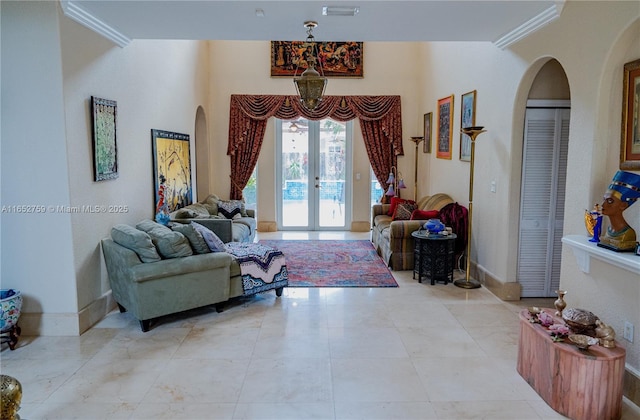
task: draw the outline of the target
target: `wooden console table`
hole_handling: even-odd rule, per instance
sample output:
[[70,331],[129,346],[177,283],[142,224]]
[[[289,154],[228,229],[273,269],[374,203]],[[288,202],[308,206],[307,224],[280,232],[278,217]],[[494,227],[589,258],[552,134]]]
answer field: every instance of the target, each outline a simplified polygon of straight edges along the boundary
[[[533,388],[551,408],[563,415],[575,420],[588,419],[598,420],[619,419],[622,413],[623,380],[626,350],[620,346],[610,349],[595,345],[586,350],[580,350],[568,341],[562,342],[553,342],[548,330],[539,324],[530,322],[530,313],[526,308],[520,312],[520,332],[518,348],[517,371]],[[557,323],[565,323],[562,319],[554,316],[555,310],[545,308],[543,311],[553,316]]]

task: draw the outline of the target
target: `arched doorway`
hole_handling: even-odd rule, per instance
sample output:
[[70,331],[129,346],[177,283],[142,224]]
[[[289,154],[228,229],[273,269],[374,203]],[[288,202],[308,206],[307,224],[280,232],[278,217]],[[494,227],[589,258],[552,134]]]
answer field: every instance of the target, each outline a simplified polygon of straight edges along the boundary
[[521,284],[521,297],[552,297],[559,286],[562,248],[561,239],[563,235],[567,160],[568,150],[570,107],[570,95],[567,77],[559,62],[552,59],[543,66],[536,76],[529,91],[525,115],[522,163],[517,268],[517,281]]

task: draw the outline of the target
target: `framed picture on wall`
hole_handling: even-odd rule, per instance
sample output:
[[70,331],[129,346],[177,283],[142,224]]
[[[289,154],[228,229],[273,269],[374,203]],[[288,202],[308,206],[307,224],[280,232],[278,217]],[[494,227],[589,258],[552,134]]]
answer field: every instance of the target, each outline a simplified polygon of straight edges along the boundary
[[[461,98],[461,106],[460,129],[475,126],[476,95],[476,90],[463,94]],[[460,133],[460,148],[459,157],[461,161],[471,161],[471,140],[469,136],[463,133]]]
[[154,192],[155,214],[159,208],[166,204],[168,212],[172,212],[192,203],[192,189],[190,151],[190,140],[189,135],[161,130],[151,129],[152,138],[153,160]]
[[453,117],[454,95],[450,95],[450,96],[439,99],[437,103],[438,122],[437,123],[437,144],[436,157],[443,159],[452,159],[451,149],[452,135],[453,125],[452,127]]
[[423,153],[431,153],[431,144],[432,122],[432,112],[424,114],[423,121],[424,132],[423,135],[424,139],[423,148]]
[[620,169],[625,170],[640,170],[640,59],[624,64],[623,91],[622,122],[621,151],[620,149]]
[[118,178],[117,144],[116,138],[117,105],[116,101],[91,96],[92,123],[92,137],[94,172],[94,181],[100,181]]
[[[329,77],[364,78],[363,67],[363,42],[355,41],[344,41],[334,42],[316,42],[319,58],[324,76]],[[271,77],[293,77],[298,69],[298,77],[307,67],[305,57],[312,45],[304,41],[271,41]],[[319,71],[318,66],[315,67]]]

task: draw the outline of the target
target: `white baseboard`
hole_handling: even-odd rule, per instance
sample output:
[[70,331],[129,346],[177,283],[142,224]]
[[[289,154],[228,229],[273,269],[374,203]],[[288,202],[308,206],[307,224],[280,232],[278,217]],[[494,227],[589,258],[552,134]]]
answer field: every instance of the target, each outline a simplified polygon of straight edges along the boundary
[[88,305],[78,313],[21,313],[18,323],[21,329],[21,335],[30,336],[79,336],[106,316],[111,311],[115,308],[116,304],[112,296],[111,289],[108,292]]

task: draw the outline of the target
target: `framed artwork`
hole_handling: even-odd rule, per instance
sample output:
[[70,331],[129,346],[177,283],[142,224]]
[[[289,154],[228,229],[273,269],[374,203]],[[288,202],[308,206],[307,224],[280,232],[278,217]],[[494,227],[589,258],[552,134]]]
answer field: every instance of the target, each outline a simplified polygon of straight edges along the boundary
[[624,64],[623,93],[622,120],[622,129],[620,159],[620,169],[625,170],[640,170],[640,59]]
[[118,178],[117,145],[116,138],[117,105],[116,101],[91,96],[92,122],[93,157],[94,169],[94,181],[100,181]]
[[[325,77],[363,78],[363,42],[346,41],[348,42],[316,42],[318,50],[318,57]],[[305,41],[271,41],[271,77],[293,77],[298,69],[298,75],[307,68],[305,57],[313,46]]]
[[438,118],[437,135],[437,144],[436,157],[443,159],[451,159],[452,157],[451,151],[453,111],[454,101],[454,94],[447,97],[439,99],[437,103]]
[[[461,98],[461,107],[460,128],[475,126],[476,94],[476,90],[463,94]],[[460,135],[460,148],[459,157],[461,161],[471,161],[471,140],[469,136],[461,132]]]
[[424,114],[423,121],[424,132],[423,135],[424,139],[423,148],[423,153],[431,153],[431,144],[432,122],[432,112]]
[[191,178],[190,143],[189,135],[159,130],[151,129],[153,154],[154,198],[155,207],[154,215],[158,208],[166,204],[168,212],[172,212],[187,205],[192,204],[192,183]]

